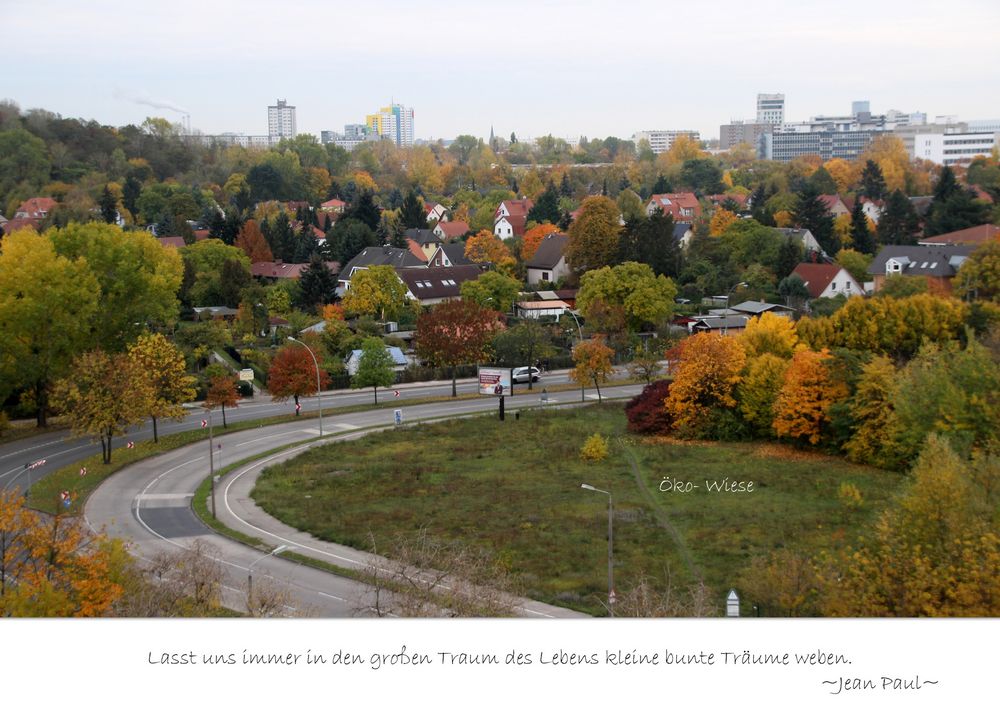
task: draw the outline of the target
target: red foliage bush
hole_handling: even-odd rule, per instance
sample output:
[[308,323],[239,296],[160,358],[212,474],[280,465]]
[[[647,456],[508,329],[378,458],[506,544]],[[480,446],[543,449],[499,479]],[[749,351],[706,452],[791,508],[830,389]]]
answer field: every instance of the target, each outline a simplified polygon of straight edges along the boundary
[[668,397],[671,381],[667,380],[658,380],[646,386],[640,394],[628,402],[625,407],[625,413],[628,420],[628,430],[635,433],[652,435],[659,434],[668,434],[672,429],[673,418],[666,409],[664,401]]

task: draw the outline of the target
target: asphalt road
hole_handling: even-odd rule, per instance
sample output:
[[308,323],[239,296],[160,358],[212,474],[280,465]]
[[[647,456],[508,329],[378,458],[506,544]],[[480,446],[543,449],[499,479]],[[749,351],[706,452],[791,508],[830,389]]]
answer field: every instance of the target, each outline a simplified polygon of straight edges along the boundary
[[[163,553],[178,552],[199,540],[219,562],[224,572],[224,603],[237,610],[245,609],[250,563],[254,564],[254,586],[263,581],[281,589],[287,597],[287,613],[313,616],[340,617],[371,615],[374,595],[365,584],[304,566],[278,556],[271,556],[210,531],[195,515],[190,505],[194,492],[208,474],[208,443],[201,442],[133,464],[108,479],[93,493],[85,509],[85,518],[91,527],[127,541],[136,556],[147,561]],[[291,456],[318,442],[317,420],[303,420],[224,435],[222,459],[216,458],[216,468],[295,442],[304,444],[240,468],[222,480],[216,496],[217,512],[221,521],[245,534],[258,537],[271,546],[287,545],[293,552],[362,571],[372,557],[354,549],[322,542],[284,525],[260,511],[248,496],[254,480],[264,466]],[[393,424],[391,408],[339,415],[334,414],[325,420],[323,444],[334,441],[327,436],[357,437],[362,429]],[[495,411],[499,404],[493,398],[425,404],[402,409],[405,423],[428,419]],[[526,600],[518,602],[521,615],[541,617],[576,616],[575,612]],[[534,395],[506,400],[510,416],[505,424],[518,425],[513,415],[518,408],[540,405]],[[608,389],[606,397],[633,397],[642,386],[627,386]],[[570,391],[549,395],[552,402],[579,402],[579,392]]]

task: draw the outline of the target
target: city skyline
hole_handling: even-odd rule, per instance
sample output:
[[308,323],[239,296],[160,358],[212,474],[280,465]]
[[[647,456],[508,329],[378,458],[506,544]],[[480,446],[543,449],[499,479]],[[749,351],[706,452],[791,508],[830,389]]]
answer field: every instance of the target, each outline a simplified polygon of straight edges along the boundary
[[[870,100],[873,113],[894,109],[971,119],[1000,118],[1000,107],[986,87],[1000,83],[994,49],[1000,9],[984,0],[957,0],[944,11],[937,4],[890,2],[874,7],[851,0],[839,8],[838,17],[863,17],[865,21],[817,24],[810,9],[777,2],[751,6],[725,0],[711,16],[641,1],[623,7],[601,1],[581,8],[565,0],[543,3],[510,2],[498,19],[497,10],[438,0],[415,7],[391,0],[374,9],[307,1],[294,5],[306,23],[275,24],[266,3],[243,3],[238,14],[225,2],[206,7],[185,0],[135,13],[116,0],[99,0],[84,10],[62,0],[9,0],[0,11],[6,29],[8,55],[21,58],[0,68],[0,97],[15,101],[25,110],[37,108],[117,126],[159,116],[180,123],[189,114],[191,127],[203,133],[267,134],[266,109],[279,95],[297,108],[298,131],[315,135],[361,121],[376,107],[398,102],[414,108],[415,139],[451,139],[462,133],[486,137],[492,124],[498,136],[628,137],[641,130],[698,130],[704,138],[717,137],[720,123],[755,117],[757,93],[784,93],[786,121],[849,112],[852,101]],[[80,36],[99,36],[102,21],[115,16],[113,42],[79,42]],[[432,16],[438,27],[413,43],[412,28]],[[37,43],[33,23],[40,13],[46,16],[46,43]],[[973,38],[960,29],[972,18],[981,30]],[[320,28],[304,42],[301,26]],[[681,25],[690,32],[670,32]]]

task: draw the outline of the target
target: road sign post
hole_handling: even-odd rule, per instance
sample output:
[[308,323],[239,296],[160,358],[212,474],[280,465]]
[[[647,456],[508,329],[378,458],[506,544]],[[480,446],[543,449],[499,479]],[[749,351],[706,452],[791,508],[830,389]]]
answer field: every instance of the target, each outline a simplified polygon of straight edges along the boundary
[[726,617],[740,617],[740,602],[739,597],[735,590],[736,589],[731,589],[727,596],[726,605]]
[[403,411],[400,409],[394,409],[394,421],[396,426],[401,426],[403,422]]

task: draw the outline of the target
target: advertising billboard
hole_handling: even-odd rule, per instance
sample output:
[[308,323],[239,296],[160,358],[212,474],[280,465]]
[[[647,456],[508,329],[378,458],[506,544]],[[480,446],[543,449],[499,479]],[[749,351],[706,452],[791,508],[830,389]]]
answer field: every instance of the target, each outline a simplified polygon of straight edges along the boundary
[[479,393],[482,395],[488,395],[496,397],[507,395],[508,396],[512,395],[511,372],[511,368],[487,368],[481,367],[478,369],[479,377]]

